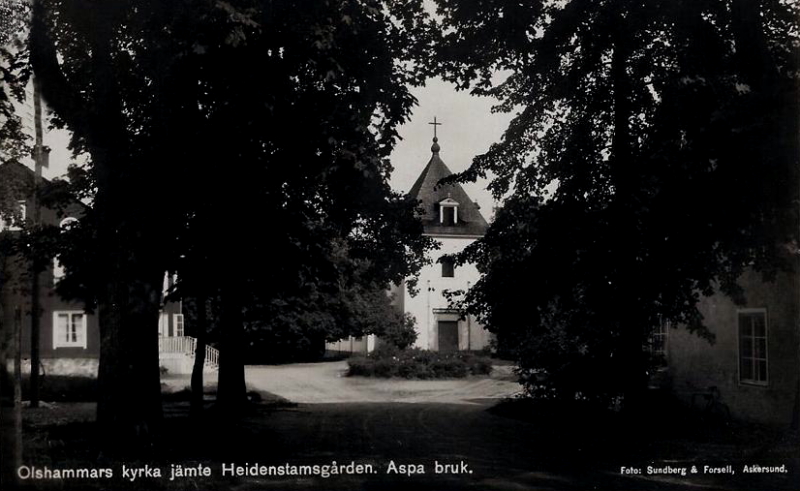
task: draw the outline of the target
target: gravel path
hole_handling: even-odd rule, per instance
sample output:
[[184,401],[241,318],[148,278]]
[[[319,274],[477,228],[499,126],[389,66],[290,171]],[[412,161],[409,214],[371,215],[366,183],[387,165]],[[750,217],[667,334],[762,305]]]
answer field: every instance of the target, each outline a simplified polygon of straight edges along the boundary
[[347,365],[345,361],[271,366],[246,366],[247,385],[256,390],[263,390],[297,403],[403,402],[470,403],[475,400],[503,398],[512,396],[520,391],[520,385],[508,380],[502,368],[496,376],[445,380],[423,380],[386,379],[345,376]]
[[[507,398],[519,393],[521,387],[515,382],[509,366],[497,366],[490,377],[474,377],[462,379],[434,380],[420,380],[388,379],[345,376],[347,361],[283,365],[275,366],[246,366],[246,382],[250,390],[265,391],[296,403],[341,403],[374,402],[441,403],[471,404],[479,400]],[[161,381],[174,391],[184,389],[190,385],[190,376],[164,376]],[[214,386],[217,382],[217,373],[207,373],[205,377],[205,386]]]

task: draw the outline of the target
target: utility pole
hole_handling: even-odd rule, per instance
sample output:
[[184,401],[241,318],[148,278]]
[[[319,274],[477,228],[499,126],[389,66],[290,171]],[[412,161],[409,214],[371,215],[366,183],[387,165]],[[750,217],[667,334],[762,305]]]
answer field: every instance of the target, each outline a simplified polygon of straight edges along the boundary
[[18,305],[14,311],[14,349],[15,353],[14,366],[14,382],[13,386],[14,408],[14,448],[12,449],[15,469],[19,468],[22,462],[22,454],[23,450],[22,439],[22,370],[21,366],[22,336],[22,312]]
[[[40,257],[39,243],[33,243],[34,250],[31,260],[31,355],[30,378],[30,407],[39,407],[39,397],[40,375],[39,371],[40,361],[40,321],[41,317],[40,300],[40,277],[42,267]],[[38,77],[34,76],[33,81],[34,125],[35,136],[34,159],[35,168],[34,179],[34,187],[32,195],[33,220],[34,230],[38,230],[41,223],[41,213],[38,194],[42,178],[42,169],[46,165],[47,151],[43,145],[42,111],[41,102],[41,90]]]

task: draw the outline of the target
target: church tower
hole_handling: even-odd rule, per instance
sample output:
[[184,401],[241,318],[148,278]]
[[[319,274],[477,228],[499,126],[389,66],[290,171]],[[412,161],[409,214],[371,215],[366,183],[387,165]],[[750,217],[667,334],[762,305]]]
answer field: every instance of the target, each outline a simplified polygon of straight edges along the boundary
[[488,345],[490,334],[471,316],[461,320],[457,311],[450,308],[446,292],[460,290],[465,291],[481,277],[476,268],[470,264],[455,267],[453,263],[447,256],[461,251],[468,245],[485,234],[488,224],[480,212],[479,207],[466,193],[459,183],[440,185],[439,181],[453,174],[440,157],[440,147],[437,136],[434,136],[430,160],[410,190],[409,197],[418,200],[421,211],[419,217],[422,222],[425,234],[440,243],[440,248],[432,253],[432,264],[424,267],[420,274],[417,295],[412,297],[404,284],[396,293],[396,299],[403,310],[412,314],[416,320],[418,336],[415,346],[436,351],[479,350]]

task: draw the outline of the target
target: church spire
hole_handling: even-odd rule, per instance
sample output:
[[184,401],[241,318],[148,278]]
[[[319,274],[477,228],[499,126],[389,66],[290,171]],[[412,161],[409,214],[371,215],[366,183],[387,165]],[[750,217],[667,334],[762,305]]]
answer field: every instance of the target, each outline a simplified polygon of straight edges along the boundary
[[427,124],[433,125],[434,129],[433,146],[432,144],[431,149],[432,153],[437,154],[439,153],[441,147],[438,143],[437,130],[437,126],[442,125],[442,123],[438,123],[435,115],[433,123],[432,121]]

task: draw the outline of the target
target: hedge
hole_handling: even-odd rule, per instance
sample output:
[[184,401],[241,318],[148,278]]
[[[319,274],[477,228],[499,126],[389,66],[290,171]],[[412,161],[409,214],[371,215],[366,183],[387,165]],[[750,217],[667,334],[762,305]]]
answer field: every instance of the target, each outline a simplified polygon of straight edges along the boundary
[[379,377],[384,378],[397,377],[409,379],[426,379],[463,378],[470,375],[488,375],[492,369],[492,364],[489,358],[469,352],[440,353],[413,348],[402,350],[389,346],[383,346],[365,356],[357,356],[348,360],[349,367],[347,375],[352,376]]

